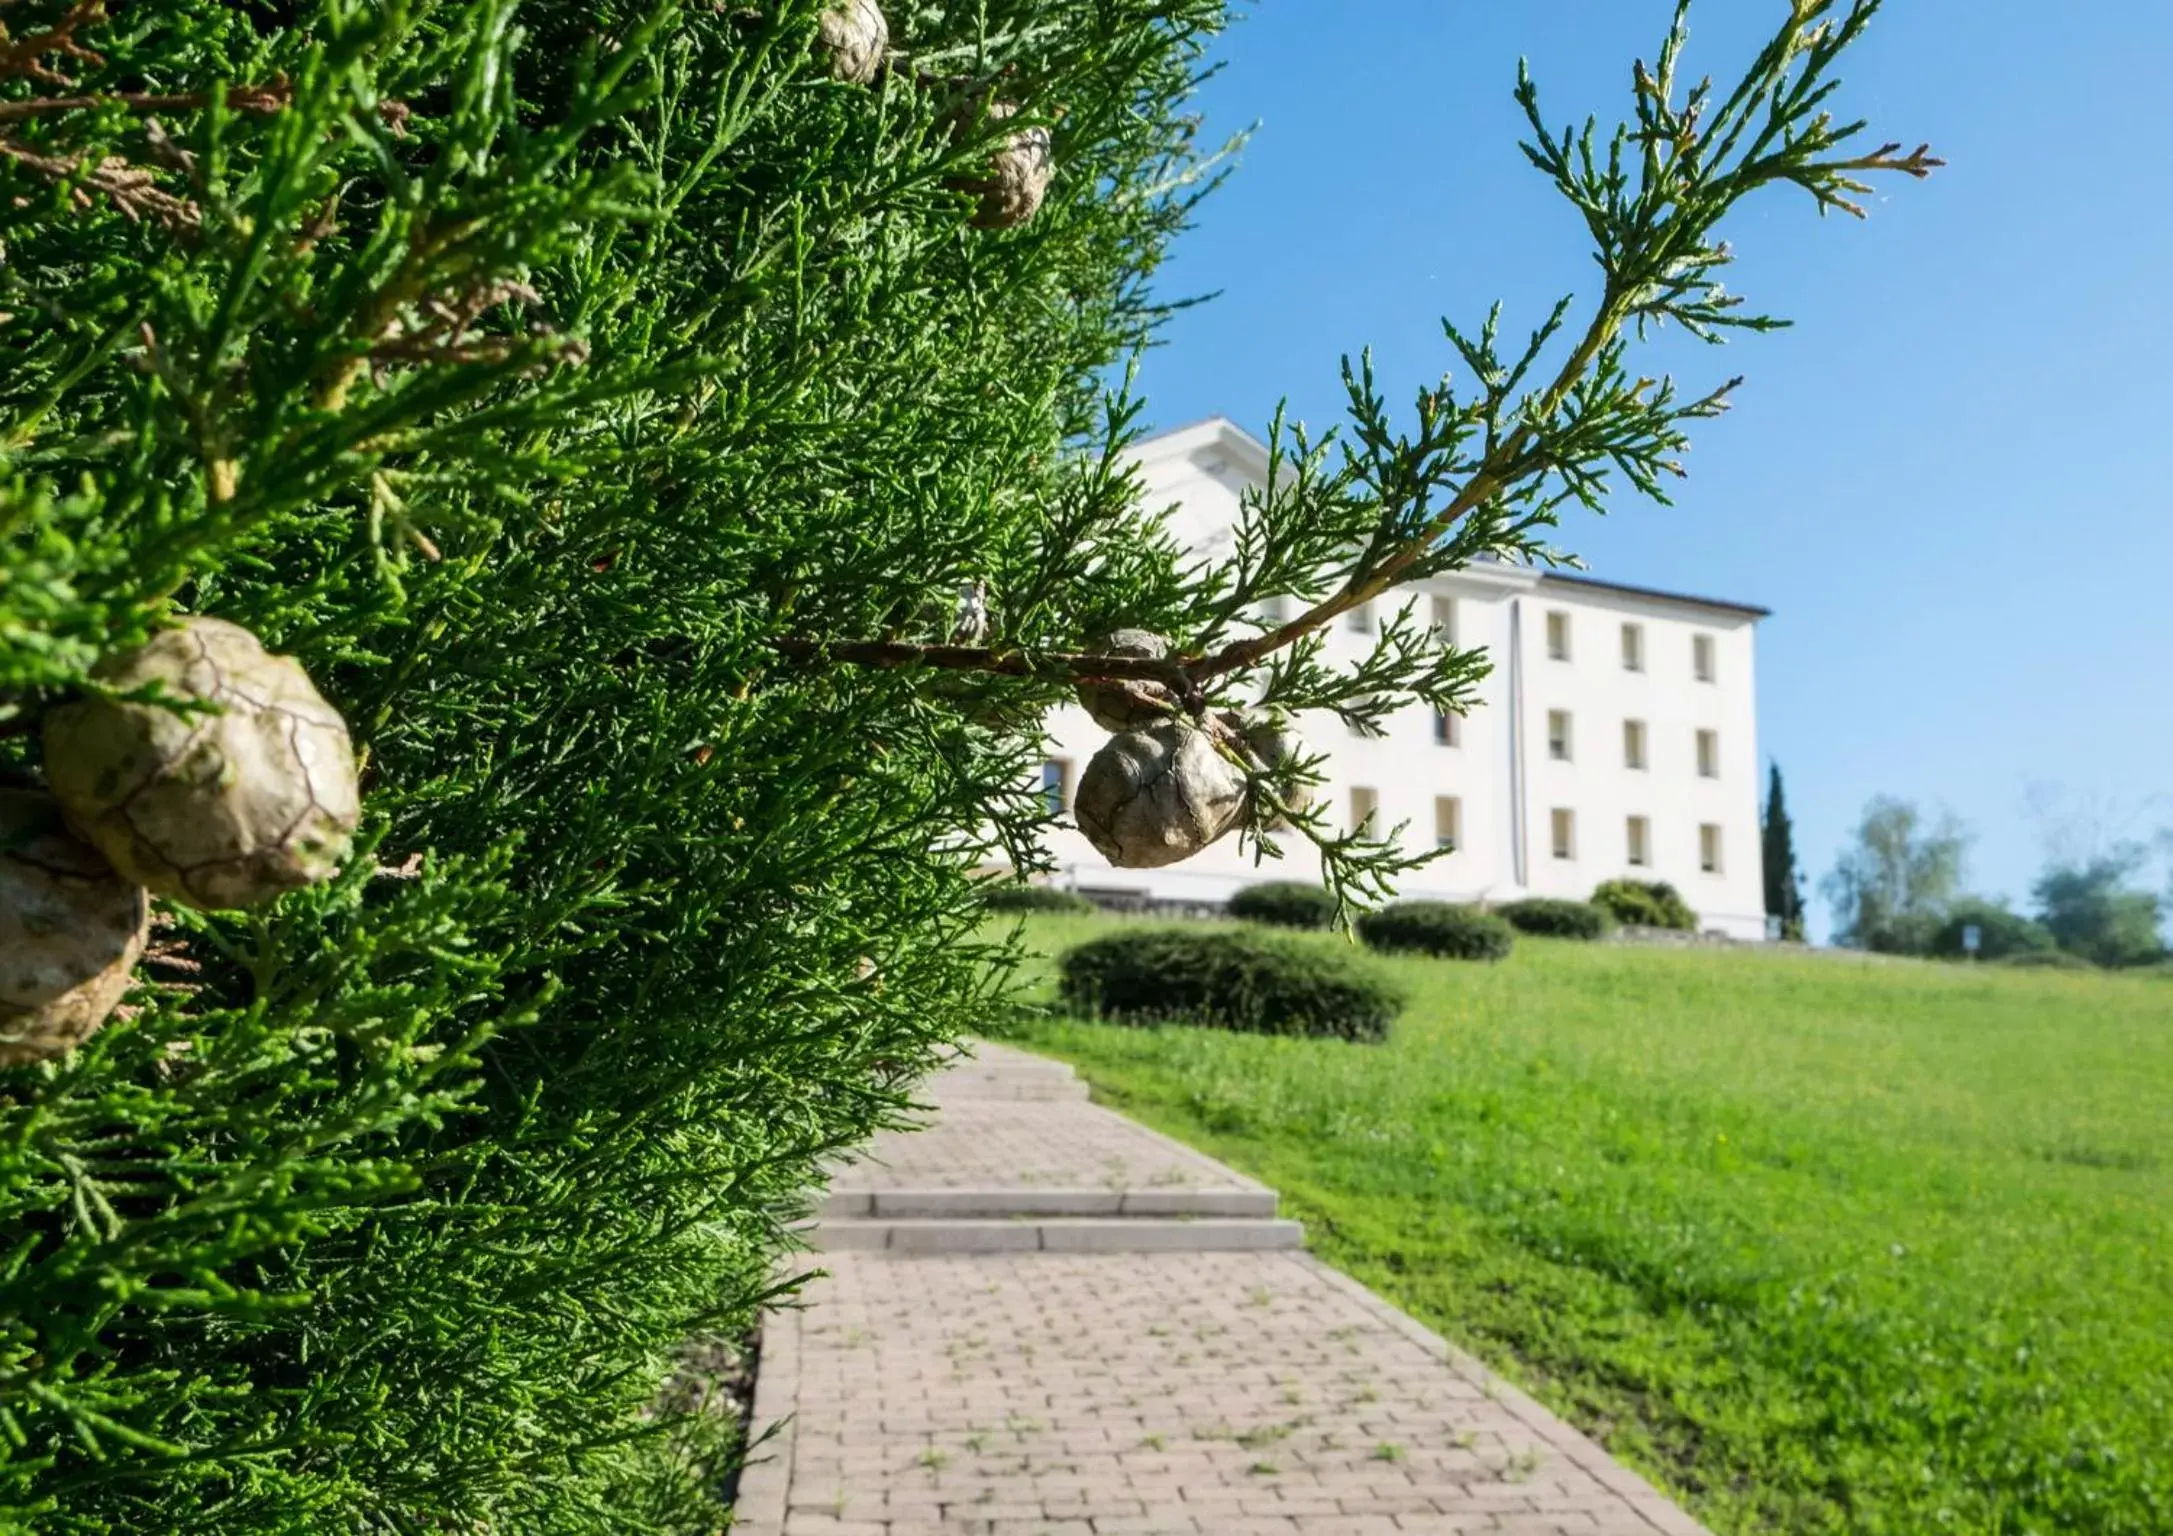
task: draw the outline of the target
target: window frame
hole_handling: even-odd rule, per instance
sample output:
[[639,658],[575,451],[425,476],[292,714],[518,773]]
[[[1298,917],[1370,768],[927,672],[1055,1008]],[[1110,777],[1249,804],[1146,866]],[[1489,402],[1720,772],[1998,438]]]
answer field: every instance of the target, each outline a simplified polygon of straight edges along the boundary
[[[1453,853],[1460,850],[1462,826],[1461,797],[1438,795],[1434,797],[1435,847]],[[1445,820],[1448,829],[1445,837],[1443,830]]]
[[1575,762],[1573,712],[1566,709],[1549,709],[1547,713],[1547,735],[1549,761],[1571,763]]
[[1554,807],[1550,809],[1550,849],[1554,860],[1562,862],[1575,862],[1577,857],[1576,814],[1574,808]]

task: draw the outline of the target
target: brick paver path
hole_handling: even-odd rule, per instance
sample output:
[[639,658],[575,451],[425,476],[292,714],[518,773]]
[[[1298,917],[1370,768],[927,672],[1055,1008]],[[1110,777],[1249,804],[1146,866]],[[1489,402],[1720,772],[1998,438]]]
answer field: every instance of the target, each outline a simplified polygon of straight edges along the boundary
[[780,1425],[743,1481],[735,1532],[747,1536],[1251,1536],[1371,1536],[1375,1533],[1490,1532],[1558,1536],[1702,1536],[1702,1528],[1574,1430],[1354,1282],[1297,1252],[899,1254],[843,1251],[819,1257],[826,1275],[764,1325],[755,1427]]

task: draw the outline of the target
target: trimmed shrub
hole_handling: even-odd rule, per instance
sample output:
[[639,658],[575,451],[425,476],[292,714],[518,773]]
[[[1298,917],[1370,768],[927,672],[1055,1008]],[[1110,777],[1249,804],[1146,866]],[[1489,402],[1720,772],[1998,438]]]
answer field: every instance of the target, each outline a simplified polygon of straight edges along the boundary
[[1608,919],[1603,909],[1589,902],[1536,897],[1510,902],[1497,907],[1494,911],[1518,931],[1529,935],[1590,941],[1600,938],[1606,930]]
[[1944,958],[1965,958],[1964,929],[1972,925],[1979,929],[1978,959],[1999,960],[2015,955],[2051,951],[2059,947],[2052,933],[2039,922],[1988,902],[1968,901],[1957,903],[1931,938],[1927,953]]
[[2001,956],[1992,962],[2009,968],[2055,969],[2077,971],[2095,971],[2101,968],[2086,959],[2063,949],[2017,951]]
[[1085,914],[1098,910],[1091,901],[1075,892],[1051,886],[1027,884],[1002,884],[985,888],[982,899],[984,907],[990,912],[1013,913],[1052,913]]
[[1620,924],[1695,933],[1699,917],[1672,885],[1666,882],[1619,879],[1605,882],[1595,888],[1590,901]]
[[1360,917],[1356,926],[1360,937],[1369,947],[1386,952],[1415,952],[1443,958],[1494,961],[1507,957],[1513,945],[1513,930],[1502,917],[1471,906],[1422,900],[1395,903]]
[[1332,949],[1263,933],[1196,928],[1164,928],[1115,933],[1073,948],[1061,960],[1061,995],[1067,1006],[1120,1024],[1187,1023],[1244,1032],[1379,1042],[1404,1003],[1399,991],[1361,963]]
[[1334,896],[1323,887],[1300,882],[1267,882],[1243,888],[1229,900],[1228,909],[1231,916],[1245,921],[1296,929],[1326,929],[1333,924],[1336,907]]

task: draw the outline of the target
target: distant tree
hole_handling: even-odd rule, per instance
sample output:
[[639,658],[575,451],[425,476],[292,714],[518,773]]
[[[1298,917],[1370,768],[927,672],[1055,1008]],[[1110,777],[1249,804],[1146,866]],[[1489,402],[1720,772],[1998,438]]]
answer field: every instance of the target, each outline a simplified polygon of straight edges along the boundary
[[1781,773],[1776,762],[1770,766],[1769,785],[1762,819],[1762,842],[1765,890],[1765,911],[1769,917],[1779,918],[1783,938],[1799,941],[1804,935],[1805,901],[1802,880],[1793,841],[1793,825],[1786,806]]
[[2130,883],[2143,864],[2143,850],[2131,843],[2079,864],[2056,864],[2045,870],[2033,888],[2041,922],[2064,950],[2104,966],[2121,967],[2149,964],[2164,958],[2167,951],[2160,935],[2161,897]]
[[1821,887],[1835,911],[1836,937],[1840,943],[1884,952],[1924,953],[1933,936],[1959,892],[1968,839],[1967,830],[1947,812],[1931,822],[1911,803],[1880,795],[1868,803],[1858,830]]
[[[2055,938],[2043,925],[2011,910],[2005,902],[1964,896],[1954,901],[1932,936],[1927,953],[1950,959],[1967,957],[1987,961],[2004,959],[2019,954],[2038,954],[2058,948]],[[1966,945],[1967,929],[1976,928],[1977,945],[1973,953]]]

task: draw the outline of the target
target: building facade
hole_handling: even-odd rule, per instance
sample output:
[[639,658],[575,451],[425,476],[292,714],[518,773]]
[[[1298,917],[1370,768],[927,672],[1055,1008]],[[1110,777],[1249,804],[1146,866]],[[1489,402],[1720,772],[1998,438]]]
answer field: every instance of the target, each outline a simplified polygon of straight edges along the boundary
[[[1300,717],[1307,746],[1328,756],[1320,797],[1342,826],[1366,820],[1415,847],[1453,850],[1403,878],[1400,896],[1495,902],[1531,895],[1586,898],[1600,881],[1623,877],[1673,883],[1711,931],[1751,940],[1766,935],[1759,826],[1754,637],[1763,609],[1503,565],[1480,567],[1397,591],[1381,603],[1405,607],[1464,647],[1484,647],[1494,665],[1468,715],[1440,717],[1418,705],[1392,714],[1379,736],[1359,737],[1333,715]],[[1175,505],[1171,531],[1205,554],[1228,548],[1242,493],[1266,475],[1266,448],[1226,420],[1216,419],[1155,437],[1135,449],[1149,505]],[[1283,838],[1284,858],[1256,864],[1234,835],[1181,864],[1154,870],[1114,869],[1068,825],[1051,836],[1059,883],[1095,894],[1214,905],[1257,880],[1318,878],[1318,859],[1302,837]],[[1044,788],[1067,809],[1080,772],[1107,736],[1081,709],[1067,706],[1054,714]],[[1364,655],[1385,611],[1346,614],[1329,642],[1330,660]]]

